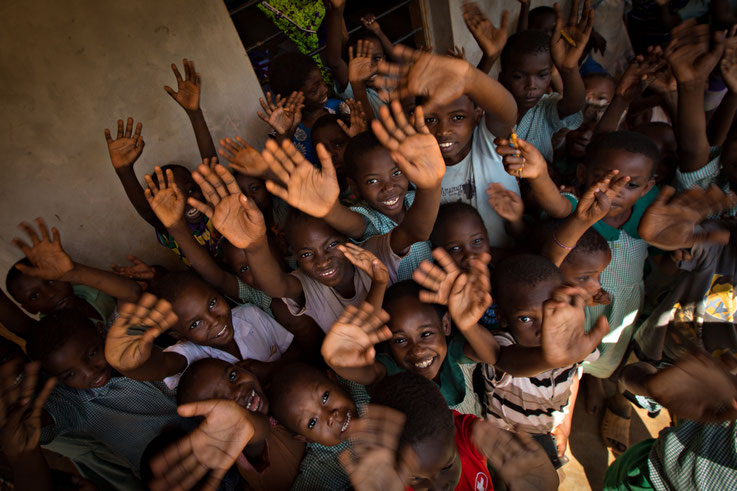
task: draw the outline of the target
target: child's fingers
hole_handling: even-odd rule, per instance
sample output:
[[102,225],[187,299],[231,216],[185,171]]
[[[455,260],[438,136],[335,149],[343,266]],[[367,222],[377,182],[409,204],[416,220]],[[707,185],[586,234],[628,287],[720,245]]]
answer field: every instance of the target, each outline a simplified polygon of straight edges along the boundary
[[349,62],[353,60],[354,58],[354,53],[353,46],[349,46],[348,51]]
[[124,134],[126,138],[130,138],[132,133],[133,127],[133,119],[132,117],[128,117],[126,123],[125,132]]
[[402,153],[396,152],[390,152],[390,157],[405,174],[409,172],[407,171],[413,168],[413,164],[406,159]]
[[[395,151],[399,149],[399,142],[394,138],[390,134],[385,128],[385,126],[379,120],[375,119],[371,122],[371,127],[375,135],[379,141],[383,146],[391,151]],[[385,109],[385,107],[382,107],[381,110]]]
[[[270,124],[268,116],[263,114],[261,111],[257,111],[257,116],[265,122],[269,124]],[[271,113],[266,113],[269,114]]]
[[19,224],[18,227],[25,231],[31,241],[33,246],[38,245],[41,241],[35,230],[31,225],[24,221]]
[[[207,165],[200,164],[198,167],[196,172],[201,176],[202,184],[196,179],[195,180],[200,186],[207,200],[216,205],[219,203],[221,199],[229,195],[229,194],[222,179],[218,175],[211,171]],[[207,191],[203,186],[207,182]]]
[[229,172],[227,168],[220,164],[216,164],[214,167],[215,172],[219,177],[222,182],[225,186],[228,192],[228,195],[241,193],[240,187],[239,187],[235,178],[231,172]]
[[602,339],[610,330],[610,326],[606,316],[602,315],[597,320],[593,329],[589,332],[586,335],[593,350],[594,347],[598,346]]
[[178,83],[184,82],[181,75],[176,64],[172,63],[171,66],[173,72],[177,82]]
[[350,135],[349,127],[341,120],[339,119],[338,118],[337,123],[342,130],[347,134],[345,135]]
[[244,211],[249,222],[256,224],[263,223],[264,219],[263,215],[260,210],[256,204],[253,200],[249,200],[245,195],[241,194],[239,197],[239,201]]
[[110,130],[106,128],[104,131],[104,136],[105,134],[106,141],[108,144],[108,145],[112,143],[113,141],[111,135]]
[[117,123],[117,139],[122,138],[124,129],[123,122],[122,118],[121,120],[120,118]]
[[412,135],[416,133],[415,129],[410,125],[402,108],[400,101],[396,100],[390,103],[390,106],[394,121],[401,132],[406,136]]
[[394,118],[392,114],[393,111],[390,111],[390,107],[382,106],[380,109],[380,118],[387,133],[393,138],[399,141],[403,141],[406,137],[406,134],[397,126],[397,122]]
[[201,202],[192,197],[187,198],[187,203],[191,206],[197,209],[203,213],[209,218],[212,218],[214,212],[212,208],[204,203]]
[[[289,148],[294,145],[289,140],[285,140],[281,148],[274,140],[268,140],[265,147],[270,151],[275,161],[276,161],[291,175],[294,171],[296,167],[296,162],[291,159],[285,152],[284,149]],[[288,180],[283,182],[286,182],[284,183],[288,184]]]
[[[332,158],[330,154],[321,142],[316,145],[316,151],[320,162],[322,167],[321,171],[323,175],[330,176],[337,176]],[[295,151],[297,149],[293,147]]]
[[268,105],[261,96],[260,98],[259,96],[259,102],[262,108],[266,114],[270,114],[272,111],[270,104],[271,101],[270,100]]
[[285,188],[271,180],[266,180],[265,184],[267,191],[273,195],[278,197],[288,203],[289,194],[286,188]]
[[606,189],[602,189],[610,200],[619,194],[619,193],[624,187],[631,179],[631,176],[620,176],[615,178],[612,182],[610,182]]
[[164,86],[164,89],[172,98],[176,100],[177,92],[173,90],[170,86],[166,85],[168,86]]
[[48,228],[44,221],[41,217],[38,217],[34,220],[39,230],[42,243],[43,242],[50,242],[50,237],[48,232]]
[[160,190],[166,189],[166,180],[164,179],[164,175],[162,170],[160,166],[155,166],[154,170],[156,177],[157,186],[157,190],[162,191]]

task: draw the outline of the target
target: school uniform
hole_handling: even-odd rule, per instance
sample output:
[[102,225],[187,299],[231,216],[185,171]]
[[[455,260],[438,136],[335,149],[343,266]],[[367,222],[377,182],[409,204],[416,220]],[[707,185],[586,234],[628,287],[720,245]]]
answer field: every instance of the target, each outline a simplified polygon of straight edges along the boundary
[[515,131],[518,137],[534,145],[548,162],[553,162],[553,148],[551,140],[554,134],[563,128],[571,130],[577,129],[583,123],[583,116],[581,111],[575,113],[560,119],[557,106],[563,96],[557,92],[543,95],[535,105],[527,111],[518,124]]

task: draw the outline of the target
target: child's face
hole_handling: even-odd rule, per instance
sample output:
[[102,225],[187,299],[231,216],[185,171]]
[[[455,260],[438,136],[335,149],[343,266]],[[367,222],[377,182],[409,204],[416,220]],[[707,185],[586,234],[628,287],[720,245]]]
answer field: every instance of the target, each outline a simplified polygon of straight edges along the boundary
[[[200,201],[205,202],[204,198],[199,187],[193,179],[189,171],[181,167],[174,167],[173,169],[174,181],[186,198],[192,197]],[[190,223],[199,223],[204,219],[204,215],[198,210],[187,203],[185,207],[185,211],[184,216],[186,221]]]
[[215,290],[203,281],[190,281],[182,286],[182,290],[172,305],[174,311],[178,317],[178,321],[172,329],[177,337],[203,346],[220,347],[227,345],[233,339],[234,333],[232,322],[231,310],[224,298]]
[[528,30],[540,30],[545,31],[548,36],[551,37],[554,31],[556,22],[556,17],[554,13],[550,12],[542,15],[538,15],[534,16],[532,21],[528,25]]
[[334,446],[345,440],[347,431],[353,418],[359,417],[354,401],[334,382],[324,375],[314,379],[293,385],[290,391],[290,398],[292,402],[285,417],[286,421],[281,421],[284,425],[294,430],[308,441],[327,446]]
[[677,151],[677,143],[672,125],[658,124],[656,125],[648,125],[637,130],[646,135],[655,143],[659,150],[660,154],[660,159],[657,164],[655,171],[657,183],[667,183],[671,182],[679,163]]
[[265,188],[264,181],[261,179],[243,174],[239,172],[235,174],[235,178],[238,185],[242,192],[248,199],[253,200],[261,212],[266,216],[266,212],[271,212],[272,204],[271,197]]
[[429,438],[413,446],[418,458],[416,465],[412,470],[408,484],[413,490],[454,490],[459,481],[462,471],[462,464],[454,438],[446,439],[439,441]]
[[398,365],[408,371],[416,373],[430,380],[436,379],[447,353],[447,347],[446,336],[450,334],[450,324],[447,317],[441,319],[437,312],[431,305],[420,302],[418,298],[404,297],[392,303],[388,311],[391,317],[388,326],[392,332],[392,337],[389,342],[392,357]]
[[[112,375],[112,368],[105,359],[105,339],[100,327],[100,330],[81,330],[69,339],[55,351],[42,363],[45,370],[49,375],[57,377],[60,383],[75,389],[85,389],[98,388],[107,384]],[[90,337],[90,331],[94,334]]]
[[571,158],[580,159],[585,156],[586,149],[591,140],[596,121],[592,118],[582,124],[578,129],[570,131],[566,134],[565,141],[567,153]]
[[560,268],[565,283],[569,285],[582,287],[588,294],[586,299],[587,305],[592,305],[594,297],[600,294],[602,288],[600,281],[600,274],[609,264],[611,260],[611,251],[595,251],[584,254],[577,254],[573,261],[564,261]]
[[441,247],[446,250],[453,259],[456,265],[464,270],[468,270],[470,260],[476,258],[485,252],[490,254],[490,247],[487,230],[479,217],[468,214],[456,216],[451,219],[445,220],[437,224],[438,230],[433,236],[433,247]]
[[71,284],[67,282],[41,279],[25,274],[21,274],[10,285],[9,292],[14,299],[19,302],[24,309],[32,314],[47,314],[53,311],[72,307],[75,302],[75,298]]
[[329,287],[333,288],[348,282],[352,283],[354,271],[353,266],[340,251],[337,246],[346,242],[346,238],[321,220],[306,219],[294,225],[291,236],[292,248],[296,256],[300,268],[310,277]]
[[3,338],[0,341],[0,380],[6,381],[9,380],[15,380],[16,386],[20,383],[27,358],[19,346],[12,342]]
[[499,74],[500,82],[511,92],[517,103],[519,113],[526,111],[533,107],[546,92],[550,83],[552,72],[552,64],[550,55],[547,51],[539,53],[526,53],[513,58],[507,69]]
[[212,399],[224,399],[234,401],[249,411],[256,413],[268,414],[268,401],[255,375],[241,367],[225,362],[221,363],[212,363],[199,368],[203,371],[197,374],[198,381],[207,382],[199,384],[194,393],[194,400],[198,401]]
[[588,77],[584,80],[584,84],[586,92],[585,98],[586,104],[584,111],[585,115],[590,115],[598,120],[606,108],[611,102],[615,94],[615,85],[613,81],[607,77]]
[[332,161],[337,173],[341,174],[345,172],[344,167],[344,156],[346,145],[350,139],[337,123],[320,127],[311,133],[311,137],[314,145],[322,143],[328,151],[331,157]]
[[481,117],[481,110],[474,107],[473,102],[465,95],[444,106],[429,105],[425,111],[425,120],[429,130],[436,138],[447,166],[456,164],[465,158],[471,149],[473,132]]
[[371,68],[374,73],[367,82],[367,86],[368,85],[373,87],[373,83],[377,69],[378,62],[385,58],[384,50],[381,43],[374,39],[370,39],[371,47]]
[[237,275],[243,282],[255,288],[255,281],[249,265],[245,251],[236,247],[229,243],[227,243],[223,250],[224,258],[230,269],[230,271]]
[[619,149],[615,149],[604,152],[598,162],[590,162],[586,169],[579,164],[579,174],[583,174],[583,179],[579,176],[579,180],[585,183],[585,188],[589,188],[596,182],[604,178],[610,171],[615,169],[619,170],[618,176],[629,176],[630,180],[620,191],[612,201],[611,208],[607,217],[617,217],[629,212],[637,200],[649,192],[655,182],[652,175],[653,163],[651,159],[642,154],[629,152]]
[[356,168],[354,173],[355,179],[349,178],[349,183],[352,189],[360,194],[370,207],[389,217],[393,217],[402,213],[404,206],[404,198],[409,186],[409,181],[392,159],[388,150],[382,147],[372,149],[359,157],[355,162]]
[[535,347],[540,346],[541,340],[541,328],[543,317],[543,303],[551,297],[553,292],[562,282],[556,278],[552,278],[547,280],[539,282],[532,288],[525,285],[511,285],[511,291],[504,296],[509,299],[504,305],[500,305],[500,311],[504,327],[510,331],[520,346]]
[[310,73],[305,81],[304,85],[300,89],[304,95],[304,101],[305,109],[310,110],[314,110],[322,108],[328,99],[328,89],[322,77],[320,70],[316,66]]

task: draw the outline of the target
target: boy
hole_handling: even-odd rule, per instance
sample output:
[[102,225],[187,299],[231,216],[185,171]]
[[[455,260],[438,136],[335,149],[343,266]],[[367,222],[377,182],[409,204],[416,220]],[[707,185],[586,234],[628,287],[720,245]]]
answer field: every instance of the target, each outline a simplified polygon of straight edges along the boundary
[[[132,474],[137,475],[141,454],[148,443],[167,425],[182,422],[176,412],[175,395],[159,382],[140,382],[120,376],[105,360],[105,330],[89,321],[83,314],[72,310],[62,310],[44,317],[32,332],[27,345],[28,352],[31,358],[40,362],[44,372],[60,381],[43,407],[41,445],[49,444],[58,436],[86,435],[84,441],[100,442],[122,458]],[[140,324],[150,325],[154,329],[166,330],[170,320],[150,308],[144,296],[143,303],[122,305],[112,329],[126,330]]]
[[[157,328],[130,330],[112,327],[108,335],[105,348],[107,361],[125,375],[138,380],[162,380],[172,389],[176,388],[181,374],[190,363],[202,358],[215,357],[232,363],[248,360],[253,371],[258,367],[269,370],[259,362],[274,362],[287,355],[293,336],[264,312],[252,305],[244,305],[231,310],[225,299],[213,288],[191,272],[171,272],[152,286],[151,290],[160,296],[161,300],[148,293],[141,297],[141,301],[169,320],[170,333],[178,342],[164,350],[152,345],[152,340],[165,331]],[[295,352],[291,349],[289,357]]]
[[[575,129],[583,122],[581,113],[585,100],[585,89],[578,67],[578,63],[590,36],[593,26],[593,12],[585,1],[581,19],[576,23],[578,12],[578,0],[573,1],[568,25],[564,27],[562,17],[559,11],[552,37],[541,31],[528,31],[518,32],[509,38],[501,54],[501,69],[498,80],[513,94],[518,107],[516,131],[519,137],[530,142],[538,148],[547,161],[552,162],[553,150],[551,139],[554,133],[563,128]],[[563,82],[563,94],[546,94],[550,82],[553,64],[557,68]]]
[[307,451],[300,467],[300,473],[291,488],[297,490],[328,489],[346,489],[350,484],[337,459],[338,454],[350,446],[348,439],[348,429],[369,402],[368,394],[363,386],[338,378],[331,372],[326,373],[311,366],[303,364],[293,364],[284,367],[275,373],[268,394],[272,414],[282,424],[296,434],[295,438],[307,442]]

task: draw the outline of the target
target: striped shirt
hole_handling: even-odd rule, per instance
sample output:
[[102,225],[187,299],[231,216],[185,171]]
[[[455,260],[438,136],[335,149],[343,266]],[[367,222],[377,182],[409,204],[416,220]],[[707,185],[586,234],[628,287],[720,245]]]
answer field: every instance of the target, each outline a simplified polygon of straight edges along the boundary
[[[486,391],[488,412],[487,419],[501,427],[508,430],[523,431],[533,434],[549,433],[563,421],[569,410],[569,399],[574,378],[580,376],[580,364],[573,365],[543,372],[533,377],[517,377],[497,370],[491,365],[484,365],[483,375]],[[511,333],[503,332],[494,336],[500,346],[509,346],[517,343]],[[587,357],[585,361],[594,361],[599,353],[595,351]]]
[[581,111],[567,116],[561,119],[559,115],[557,106],[563,96],[559,93],[543,94],[537,104],[528,110],[517,125],[516,130],[518,137],[534,145],[549,163],[553,161],[553,153],[552,138],[555,133],[564,128],[574,130],[581,125],[583,118]]
[[[674,180],[674,184],[678,192],[696,187],[706,189],[713,184],[717,186],[726,193],[730,191],[730,187],[728,179],[723,169],[721,159],[721,154],[718,147],[713,147],[710,154],[711,160],[704,166],[692,172],[682,172],[677,168]],[[727,213],[732,216],[737,215],[737,206],[733,206]]]
[[[373,236],[380,235],[387,233],[397,226],[397,223],[387,216],[372,208],[366,202],[361,202],[355,206],[351,206],[350,209],[363,216],[366,224],[366,228],[360,241],[364,241]],[[397,281],[401,281],[411,279],[412,273],[419,265],[423,260],[433,261],[431,254],[431,248],[429,240],[413,244],[408,255],[404,257],[400,263],[397,273]],[[415,195],[415,191],[407,191],[404,198],[404,205],[405,209],[409,209],[414,201]]]
[[238,299],[235,301],[241,305],[246,304],[251,304],[259,308],[272,317],[274,316],[270,308],[272,298],[267,295],[262,291],[255,288],[249,285],[237,277],[238,285]]

